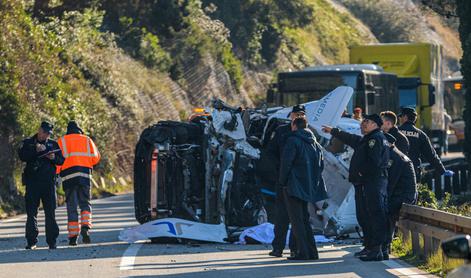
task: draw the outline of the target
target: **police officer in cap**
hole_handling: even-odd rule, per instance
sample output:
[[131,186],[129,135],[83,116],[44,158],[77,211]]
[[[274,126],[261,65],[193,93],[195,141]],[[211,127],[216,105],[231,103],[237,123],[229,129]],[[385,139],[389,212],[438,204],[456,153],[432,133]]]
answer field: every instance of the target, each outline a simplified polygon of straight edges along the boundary
[[397,148],[395,144],[396,140],[391,134],[385,134],[387,139],[390,144],[390,155],[388,175],[388,226],[385,243],[383,246],[383,259],[389,259],[390,244],[391,244],[394,234],[396,224],[399,219],[400,211],[403,203],[412,204],[416,202],[417,196],[417,189],[414,166],[411,160]]
[[23,173],[23,183],[26,187],[25,201],[27,217],[26,226],[26,234],[27,244],[26,249],[35,249],[36,247],[38,234],[37,217],[40,201],[42,202],[45,216],[46,228],[46,240],[50,249],[56,249],[56,240],[59,234],[59,229],[55,218],[56,200],[56,189],[55,185],[56,179],[56,165],[63,165],[64,158],[57,142],[50,139],[54,125],[48,122],[42,122],[40,127],[35,135],[22,141],[22,145],[18,152],[21,161],[26,162],[26,166]]
[[[286,243],[286,239],[290,221],[287,209],[285,203],[285,199],[282,188],[278,183],[276,187],[275,208],[274,239],[272,243],[273,250],[269,254],[270,256],[281,257]],[[279,171],[281,163],[281,156],[288,137],[292,133],[291,126],[291,122],[280,126],[275,130],[271,140],[268,143],[267,148],[273,158],[276,162],[276,169]],[[291,121],[299,117],[305,117],[305,109],[304,105],[296,105],[288,115]],[[293,237],[293,232],[290,235],[289,246],[293,257],[296,252],[295,243]]]
[[416,173],[417,180],[420,181],[421,177],[420,165],[423,160],[430,163],[440,175],[451,176],[455,173],[449,170],[446,170],[443,165],[431,144],[429,137],[421,130],[414,125],[417,119],[417,113],[415,109],[410,107],[402,107],[399,115],[399,120],[401,124],[399,128],[400,132],[404,134],[408,138],[410,145],[408,156],[413,162]]
[[361,123],[361,131],[364,137],[357,135],[348,133],[332,127],[324,126],[323,131],[340,140],[354,149],[354,153],[351,159],[349,170],[349,180],[355,187],[355,197],[357,218],[364,234],[364,242],[365,248],[354,255],[365,261],[378,261],[383,260],[382,246],[384,243],[387,230],[386,212],[387,206],[387,193],[388,175],[387,171],[389,159],[389,146],[384,134],[380,128],[383,124],[379,115],[374,114],[372,115],[366,115]]

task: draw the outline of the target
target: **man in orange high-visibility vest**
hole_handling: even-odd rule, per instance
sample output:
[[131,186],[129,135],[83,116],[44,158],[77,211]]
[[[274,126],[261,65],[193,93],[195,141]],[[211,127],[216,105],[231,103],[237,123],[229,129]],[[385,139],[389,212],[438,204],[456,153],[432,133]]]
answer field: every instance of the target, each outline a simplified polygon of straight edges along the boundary
[[[88,136],[84,135],[82,130],[75,121],[69,121],[67,128],[67,134],[59,139],[58,142],[65,158],[65,161],[62,166],[57,167],[57,171],[60,175],[66,197],[68,221],[68,231],[69,245],[76,246],[78,241],[79,231],[82,238],[82,243],[91,243],[89,231],[92,225],[91,222],[91,178],[93,166],[99,162],[100,158],[100,153],[92,140]],[[80,207],[80,224],[77,208]]]

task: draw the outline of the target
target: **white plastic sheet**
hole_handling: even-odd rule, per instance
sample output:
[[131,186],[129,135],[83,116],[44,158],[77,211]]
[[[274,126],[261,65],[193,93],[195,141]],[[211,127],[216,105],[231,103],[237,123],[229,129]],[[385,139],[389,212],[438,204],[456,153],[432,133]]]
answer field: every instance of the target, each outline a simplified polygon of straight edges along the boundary
[[[236,244],[246,244],[245,238],[248,237],[253,239],[261,243],[266,244],[271,244],[274,238],[274,225],[270,223],[265,223],[248,228],[242,232],[239,238],[239,242]],[[322,235],[315,235],[314,238],[317,243],[322,243],[333,242],[333,239],[329,239]],[[289,230],[287,235],[286,244],[287,246],[289,242],[289,236],[291,231]]]
[[120,232],[119,239],[131,243],[141,240],[145,240],[151,238],[161,237],[180,238],[198,240],[211,242],[224,243],[224,240],[227,236],[226,226],[223,224],[216,225],[212,224],[207,224],[175,218],[165,218],[156,220],[134,227],[123,230]]

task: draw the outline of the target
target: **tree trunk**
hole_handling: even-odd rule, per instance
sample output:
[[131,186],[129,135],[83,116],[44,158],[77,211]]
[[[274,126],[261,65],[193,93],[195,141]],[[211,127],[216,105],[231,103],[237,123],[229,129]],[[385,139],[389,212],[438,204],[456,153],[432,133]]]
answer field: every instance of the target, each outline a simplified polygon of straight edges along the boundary
[[467,0],[457,0],[457,8],[456,10],[460,20],[459,33],[463,51],[463,56],[461,60],[461,71],[464,78],[464,84],[466,89],[465,102],[465,111],[463,117],[465,121],[465,138],[464,151],[471,171],[471,15],[471,1]]

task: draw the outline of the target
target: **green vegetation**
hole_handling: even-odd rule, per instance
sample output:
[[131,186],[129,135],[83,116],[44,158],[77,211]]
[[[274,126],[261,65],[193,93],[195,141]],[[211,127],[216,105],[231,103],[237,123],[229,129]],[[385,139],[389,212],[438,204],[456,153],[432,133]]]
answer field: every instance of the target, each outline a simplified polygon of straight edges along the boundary
[[[450,259],[446,258],[441,250],[431,256],[427,258],[422,258],[413,254],[412,247],[412,243],[410,238],[405,241],[403,235],[399,232],[399,236],[395,238],[391,245],[391,249],[393,254],[400,259],[425,271],[429,273],[437,275],[441,277],[445,277],[447,273],[463,264],[464,262],[463,260],[455,259]],[[422,236],[419,241],[420,242],[422,249],[424,244]]]
[[16,154],[16,149],[23,138],[34,134],[40,121],[49,120],[55,124],[55,137],[62,135],[69,120],[77,120],[88,134],[94,138],[102,154],[102,161],[96,170],[97,176],[119,176],[131,174],[134,146],[142,129],[158,120],[187,118],[194,106],[206,106],[212,97],[221,97],[233,105],[262,104],[267,87],[279,71],[300,69],[308,65],[347,62],[349,46],[377,41],[373,34],[346,10],[329,0],[178,0],[139,1],[129,0],[2,0],[0,4],[0,106],[0,153],[7,154],[0,157],[0,215],[22,210],[21,166]]
[[[413,254],[412,247],[412,243],[410,237],[406,242],[402,233],[399,233],[398,237],[392,242],[391,249],[395,256],[430,273],[445,277],[446,274],[455,268],[463,264],[463,260],[445,258],[444,254],[441,250],[426,258],[421,257]],[[426,185],[419,185],[418,205],[430,208],[437,209],[456,214],[471,216],[471,197],[465,195],[453,197],[447,192],[441,202],[436,199],[434,192],[429,189]],[[422,249],[424,244],[423,237],[420,237],[419,242]]]
[[400,4],[396,1],[378,0],[341,0],[340,2],[346,6],[353,14],[364,22],[371,30],[380,42],[396,42],[419,41],[425,36],[420,19],[421,16],[418,10],[416,10],[405,3]]
[[450,193],[446,192],[444,197],[442,200],[438,201],[433,191],[431,191],[427,185],[419,185],[418,192],[418,205],[421,206],[440,210],[456,214],[467,216],[471,216],[471,195],[462,195],[452,196]]
[[286,27],[286,32],[289,46],[299,48],[307,64],[328,63],[349,63],[349,48],[352,46],[371,43],[376,41],[373,37],[357,28],[360,23],[356,21],[349,15],[342,11],[337,10],[325,0],[309,0],[304,2],[311,7],[313,11],[313,20],[309,24],[302,28]]

